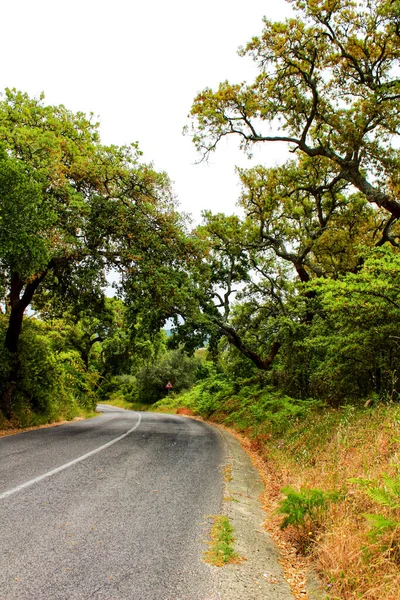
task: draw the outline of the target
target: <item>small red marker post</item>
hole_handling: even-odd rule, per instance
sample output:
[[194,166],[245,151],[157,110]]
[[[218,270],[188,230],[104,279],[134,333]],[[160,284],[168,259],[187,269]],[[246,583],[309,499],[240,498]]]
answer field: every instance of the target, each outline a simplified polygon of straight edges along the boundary
[[166,386],[165,386],[168,391],[168,397],[170,394],[170,392],[173,387],[170,381],[169,381]]

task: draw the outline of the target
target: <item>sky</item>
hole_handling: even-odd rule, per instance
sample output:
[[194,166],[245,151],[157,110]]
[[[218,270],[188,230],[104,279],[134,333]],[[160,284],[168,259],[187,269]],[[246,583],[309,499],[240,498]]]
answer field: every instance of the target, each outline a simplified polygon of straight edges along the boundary
[[[146,162],[153,162],[156,170],[165,170],[172,180],[182,210],[191,214],[197,223],[203,209],[230,214],[237,211],[235,206],[240,190],[234,170],[235,164],[244,167],[252,165],[239,150],[235,139],[224,141],[208,163],[196,164],[199,159],[189,136],[182,136],[183,127],[189,124],[188,115],[193,100],[197,93],[206,87],[216,88],[220,81],[228,80],[233,83],[252,80],[256,71],[251,59],[238,57],[237,48],[262,32],[262,17],[280,21],[291,13],[290,5],[284,0],[203,0],[197,3],[186,0],[116,0],[106,2],[102,0],[13,0],[2,5],[2,34],[0,38],[0,53],[3,59],[0,71],[0,90],[14,87],[33,96],[45,92],[45,101],[50,104],[64,104],[69,110],[91,112],[99,117],[102,142],[120,145],[138,141]],[[284,146],[274,145],[255,150],[253,162],[274,165],[286,159],[287,152]]]

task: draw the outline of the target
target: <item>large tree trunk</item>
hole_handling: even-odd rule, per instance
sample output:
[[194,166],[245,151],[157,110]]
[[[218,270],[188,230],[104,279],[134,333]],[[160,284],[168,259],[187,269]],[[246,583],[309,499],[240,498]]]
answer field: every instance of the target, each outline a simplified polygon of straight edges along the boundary
[[22,303],[18,302],[15,306],[11,306],[10,316],[9,321],[5,342],[5,346],[8,351],[13,354],[16,354],[18,350],[18,343],[21,331],[24,312],[26,307],[23,307]]
[[[5,342],[5,348],[10,352],[10,371],[0,396],[0,409],[4,415],[9,419],[12,415],[15,392],[17,385],[20,368],[20,363],[18,353],[18,345],[21,332],[24,313],[26,309],[31,302],[34,294],[40,284],[49,270],[46,271],[36,277],[27,284],[23,280],[18,273],[13,273],[11,277],[11,285],[9,298],[10,312],[9,310],[10,317]],[[21,291],[25,289],[21,297]]]
[[4,387],[0,396],[0,409],[6,418],[10,418],[12,415],[13,402],[20,368],[20,363],[18,355],[18,341],[20,336],[24,311],[18,304],[17,307],[11,307],[9,323],[8,329],[6,334],[5,345],[6,349],[10,352],[10,369],[9,374],[5,382]]

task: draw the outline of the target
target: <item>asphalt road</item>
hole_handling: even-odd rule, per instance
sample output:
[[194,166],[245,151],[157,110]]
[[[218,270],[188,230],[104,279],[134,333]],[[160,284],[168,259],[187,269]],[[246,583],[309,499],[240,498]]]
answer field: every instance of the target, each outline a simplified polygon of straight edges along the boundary
[[212,569],[201,560],[209,527],[208,517],[220,511],[224,485],[221,470],[224,459],[224,444],[218,432],[205,424],[179,416],[123,411],[109,407],[106,413],[94,419],[24,433],[0,439],[0,600],[20,599],[195,600],[211,600],[215,599]]

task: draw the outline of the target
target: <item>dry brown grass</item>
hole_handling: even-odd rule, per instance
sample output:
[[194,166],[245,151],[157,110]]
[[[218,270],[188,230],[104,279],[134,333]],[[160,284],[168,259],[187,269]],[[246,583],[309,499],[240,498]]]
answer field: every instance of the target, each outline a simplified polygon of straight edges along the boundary
[[[372,411],[337,412],[330,415],[315,415],[315,419],[299,436],[294,429],[278,440],[266,435],[253,437],[250,429],[243,435],[231,430],[252,458],[265,482],[265,493],[262,500],[268,515],[265,526],[281,550],[283,567],[296,599],[307,598],[305,583],[308,569],[312,566],[323,580],[328,597],[334,600],[400,600],[400,530],[371,540],[370,527],[364,515],[369,513],[395,517],[400,521],[400,509],[392,510],[370,499],[361,486],[351,480],[355,478],[372,479],[382,486],[382,473],[394,478],[400,478],[399,454],[400,450],[400,410],[396,407],[379,407]],[[282,499],[281,488],[289,485],[295,488],[316,488],[327,491],[335,490],[343,493],[342,499],[331,506],[320,525],[312,531],[291,527],[281,532],[279,526],[282,519],[274,512]]]
[[180,415],[189,416],[193,416],[193,411],[185,407],[180,407],[176,410],[176,414]]

